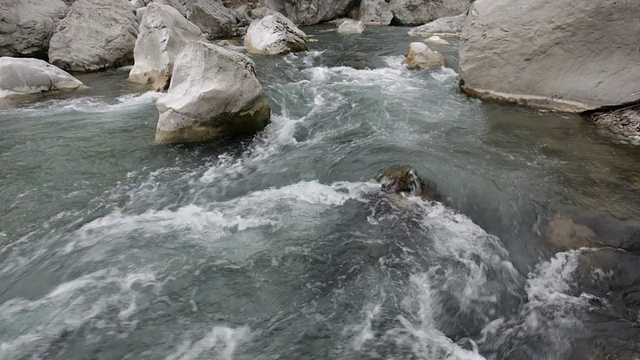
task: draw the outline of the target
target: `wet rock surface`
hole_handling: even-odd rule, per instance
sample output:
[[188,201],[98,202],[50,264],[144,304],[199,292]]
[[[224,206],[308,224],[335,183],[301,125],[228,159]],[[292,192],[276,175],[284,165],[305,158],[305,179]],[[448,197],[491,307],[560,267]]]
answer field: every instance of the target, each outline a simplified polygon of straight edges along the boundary
[[438,191],[435,183],[429,180],[425,180],[420,177],[415,169],[410,166],[398,166],[385,169],[378,180],[382,185],[382,191],[390,193],[403,193],[415,196],[420,196],[426,199],[438,201],[442,200],[442,198]]

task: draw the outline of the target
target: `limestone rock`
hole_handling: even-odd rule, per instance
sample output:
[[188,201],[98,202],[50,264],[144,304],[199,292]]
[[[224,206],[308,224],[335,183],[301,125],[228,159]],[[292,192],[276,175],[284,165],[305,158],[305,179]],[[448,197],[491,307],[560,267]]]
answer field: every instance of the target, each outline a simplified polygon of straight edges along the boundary
[[265,17],[266,16],[271,15],[275,13],[275,11],[265,7],[257,7],[259,8],[251,9],[250,14],[251,18],[256,19],[261,19]]
[[338,33],[351,34],[356,34],[364,32],[365,28],[365,24],[361,21],[351,20],[349,19],[340,24],[338,28]]
[[156,143],[174,143],[206,141],[234,135],[252,134],[262,129],[269,123],[270,109],[263,94],[263,90],[255,75],[255,64],[248,57],[213,44],[196,41],[190,41],[176,59],[174,65],[173,75],[167,96],[157,101],[157,107],[160,113],[156,134]]
[[394,16],[395,21],[402,25],[410,25],[414,26],[424,24],[442,17],[454,16],[462,14],[466,14],[470,4],[475,0],[390,0],[389,4]]
[[42,60],[30,58],[22,58],[0,57],[0,95],[0,100],[8,98],[13,98],[28,95],[53,92],[64,92],[77,90],[86,87],[81,82],[66,72]]
[[238,13],[233,9],[227,8],[221,0],[154,0],[154,2],[170,6],[178,10],[183,17],[192,22],[197,26],[210,38],[221,38],[234,36],[238,34]]
[[64,16],[68,8],[67,4],[60,0],[0,0],[0,56],[13,56],[46,58],[50,40],[57,24]]
[[178,11],[172,7],[156,3],[153,3],[147,7],[147,11],[140,25],[140,32],[135,45],[134,53],[135,63],[129,74],[129,79],[135,82],[151,84],[156,91],[163,91],[168,85],[172,74],[175,59],[187,42],[193,40],[198,40],[202,35],[200,29],[180,15]]
[[444,45],[449,44],[449,43],[447,40],[443,39],[438,36],[432,36],[424,40],[427,42]]
[[404,64],[410,69],[431,69],[446,66],[446,62],[444,56],[439,52],[431,50],[428,46],[423,43],[417,42],[410,43],[410,45],[405,56]]
[[58,23],[56,30],[50,42],[49,57],[51,63],[65,70],[84,72],[90,72],[133,64],[133,51],[138,33],[138,25],[133,8],[127,0],[78,0],[70,8],[65,18]]
[[280,13],[276,13],[265,17],[263,19],[252,22],[248,29],[243,42],[250,53],[255,53],[274,54],[303,51],[307,51],[308,47],[306,43],[306,34],[299,29],[287,18]]
[[577,2],[570,0],[549,1],[545,0],[477,0],[472,7],[461,36],[460,53],[460,82],[462,90],[470,95],[482,98],[563,111],[580,112],[610,105],[617,105],[640,100],[640,54],[637,47],[640,42],[640,2],[610,0]]
[[391,10],[387,1],[383,0],[362,0],[360,4],[359,13],[359,20],[369,24],[378,25],[389,25],[393,18],[393,14]]
[[346,15],[350,8],[355,5],[358,1],[350,0],[298,0],[294,1],[288,0],[261,0],[261,5],[275,11],[283,14],[290,19],[296,24],[305,25],[311,25],[337,18]]
[[411,29],[407,35],[414,36],[449,35],[459,35],[462,31],[467,15],[463,14],[462,15],[443,17],[417,27]]

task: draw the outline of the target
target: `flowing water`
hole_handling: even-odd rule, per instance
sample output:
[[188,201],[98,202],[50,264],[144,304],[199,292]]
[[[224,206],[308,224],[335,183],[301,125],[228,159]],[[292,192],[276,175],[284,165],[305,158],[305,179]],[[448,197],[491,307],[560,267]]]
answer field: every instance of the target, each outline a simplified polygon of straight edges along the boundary
[[[467,97],[457,90],[457,44],[432,46],[444,53],[452,68],[433,71],[408,71],[401,66],[402,55],[411,39],[399,28],[375,28],[362,35],[342,36],[325,26],[305,29],[316,39],[308,53],[253,58],[273,111],[272,123],[259,135],[238,141],[196,146],[154,146],[153,141],[156,118],[155,100],[163,95],[126,82],[126,70],[79,76],[92,89],[0,109],[0,359],[567,359],[574,342],[590,333],[585,319],[593,308],[592,296],[573,289],[572,278],[579,252],[553,254],[541,236],[543,219],[563,207],[595,210],[620,219],[640,218],[640,159],[636,150],[613,145],[580,117],[485,103]],[[446,200],[443,204],[381,193],[375,179],[386,167],[413,165],[423,177],[433,180]]]

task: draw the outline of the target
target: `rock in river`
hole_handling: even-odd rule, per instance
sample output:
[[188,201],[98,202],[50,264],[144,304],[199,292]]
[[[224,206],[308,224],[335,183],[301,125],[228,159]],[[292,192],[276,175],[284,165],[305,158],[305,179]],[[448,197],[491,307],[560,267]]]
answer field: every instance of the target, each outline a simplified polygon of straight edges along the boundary
[[356,34],[364,32],[365,28],[364,22],[348,19],[340,24],[338,28],[338,33],[351,34]]
[[389,168],[383,171],[378,180],[382,185],[382,190],[391,193],[404,193],[416,196],[424,197],[430,200],[435,200],[440,201],[441,197],[434,182],[428,180],[426,181],[421,178],[420,177],[415,169],[409,166],[399,166]]
[[473,0],[390,0],[389,4],[394,16],[394,21],[402,25],[410,25],[414,26],[424,24],[441,17],[454,16],[467,13],[469,7]]
[[0,101],[4,98],[13,98],[25,95],[30,95],[43,93],[72,91],[86,87],[81,82],[66,72],[42,60],[29,58],[0,57],[0,94]]
[[197,41],[190,41],[175,60],[173,74],[167,96],[157,101],[157,107],[160,113],[156,135],[156,143],[178,143],[206,141],[236,135],[252,134],[262,129],[270,122],[270,108],[263,94],[263,90],[255,75],[255,66],[252,60],[246,56],[213,44]]
[[290,19],[296,24],[305,25],[311,25],[337,18],[346,14],[356,1],[352,0],[261,0],[260,3],[270,9],[283,14]]
[[49,59],[51,63],[65,70],[83,72],[90,72],[133,64],[133,52],[138,32],[138,25],[133,8],[128,0],[77,0],[70,8],[65,18],[58,23],[55,33],[51,39],[49,51]]
[[466,14],[452,16],[439,18],[433,21],[411,29],[407,35],[414,36],[449,35],[457,35],[461,33],[466,19]]
[[306,34],[299,29],[287,18],[279,13],[277,13],[252,22],[248,29],[243,42],[250,53],[256,53],[273,54],[304,51],[309,50],[306,41]]
[[439,52],[431,50],[426,44],[419,42],[414,42],[410,44],[405,56],[404,64],[410,69],[431,69],[446,66],[446,62],[444,56]]
[[162,91],[168,86],[173,70],[174,60],[188,41],[197,40],[203,35],[200,29],[192,23],[187,20],[173,7],[152,2],[148,7],[145,15],[140,25],[140,32],[136,41],[134,53],[135,63],[129,75],[130,80],[141,83],[151,84],[156,91]]

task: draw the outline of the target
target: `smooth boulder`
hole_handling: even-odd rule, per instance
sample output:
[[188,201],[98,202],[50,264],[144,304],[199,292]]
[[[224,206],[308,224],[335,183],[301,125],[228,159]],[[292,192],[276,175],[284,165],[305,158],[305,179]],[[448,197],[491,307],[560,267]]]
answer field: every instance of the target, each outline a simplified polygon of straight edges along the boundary
[[419,42],[412,42],[410,45],[405,55],[404,63],[408,69],[429,69],[438,68],[446,66],[446,62],[444,56],[439,52],[431,50],[426,44]]
[[306,41],[306,34],[296,27],[290,20],[280,13],[276,13],[257,20],[253,21],[249,27],[244,38],[244,42],[245,46],[250,53],[267,54],[273,54],[304,51],[309,50]]
[[56,92],[65,92],[77,90],[86,87],[81,82],[66,72],[40,59],[26,58],[0,57],[0,95],[0,99],[13,98],[28,95]]
[[187,20],[173,7],[152,2],[146,9],[146,13],[140,25],[140,32],[135,44],[134,55],[135,63],[129,74],[129,80],[140,83],[151,84],[156,91],[161,91],[167,88],[173,72],[174,60],[187,42],[200,39],[202,33],[199,28]]
[[[455,16],[467,13],[468,8],[474,0],[390,0],[389,5],[393,13],[395,22],[401,25],[406,25],[415,26],[427,23],[436,19],[449,16]],[[506,11],[498,11],[503,14]]]
[[338,28],[338,33],[349,34],[356,34],[364,32],[365,28],[364,22],[349,19],[341,23]]
[[640,30],[639,26],[640,2],[607,0],[597,1],[549,0],[477,0],[471,8],[461,36],[460,53],[460,88],[468,94],[479,98],[570,112],[579,112],[634,102],[640,98],[640,50]]
[[462,15],[443,17],[417,27],[411,29],[407,34],[411,36],[433,36],[431,35],[450,36],[459,35],[462,31],[467,16],[463,13]]
[[256,77],[255,66],[252,60],[246,56],[213,44],[199,41],[190,41],[175,60],[173,74],[167,96],[157,101],[157,107],[160,113],[156,134],[156,144],[198,142],[217,139],[230,136],[252,134],[262,129],[270,122],[270,108],[263,94],[263,90]]
[[377,25],[390,25],[393,18],[393,14],[387,1],[385,0],[362,0],[360,4],[359,11],[359,15],[358,19],[368,24]]
[[133,52],[138,32],[138,23],[134,13],[134,9],[127,0],[78,0],[70,8],[65,18],[58,23],[55,33],[51,39],[49,51],[49,59],[51,63],[65,70],[81,72],[90,72],[133,64]]
[[283,14],[290,19],[296,24],[303,25],[311,25],[337,18],[346,15],[349,10],[357,3],[353,0],[300,0],[296,1],[288,0],[261,0],[262,5],[272,10]]
[[50,40],[57,24],[64,16],[68,8],[67,4],[60,0],[0,0],[0,56],[36,57],[46,59]]

